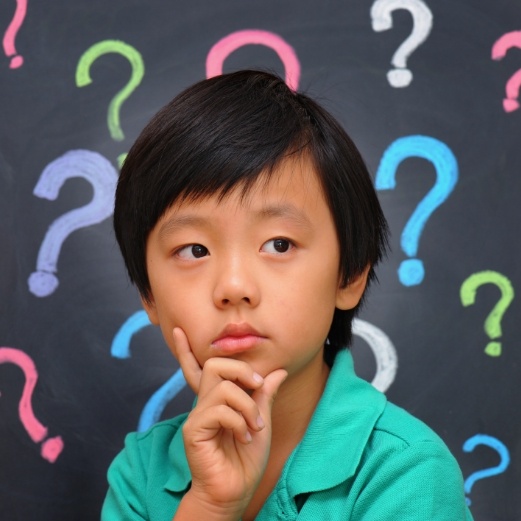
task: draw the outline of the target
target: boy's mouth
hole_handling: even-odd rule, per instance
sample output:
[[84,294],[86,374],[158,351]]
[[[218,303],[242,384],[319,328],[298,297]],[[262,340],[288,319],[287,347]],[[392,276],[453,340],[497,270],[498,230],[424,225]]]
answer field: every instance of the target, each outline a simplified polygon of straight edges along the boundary
[[225,354],[233,354],[249,350],[257,345],[266,338],[247,323],[241,323],[239,324],[228,324],[212,342],[211,347]]

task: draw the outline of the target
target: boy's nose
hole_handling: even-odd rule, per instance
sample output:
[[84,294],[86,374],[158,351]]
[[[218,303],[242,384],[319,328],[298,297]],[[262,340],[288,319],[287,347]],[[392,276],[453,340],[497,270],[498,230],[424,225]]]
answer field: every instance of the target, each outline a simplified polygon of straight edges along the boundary
[[217,307],[226,307],[236,305],[246,305],[254,308],[259,302],[260,298],[260,292],[254,276],[254,271],[248,259],[235,258],[225,265],[220,267],[217,276],[217,282],[214,289],[214,302]]

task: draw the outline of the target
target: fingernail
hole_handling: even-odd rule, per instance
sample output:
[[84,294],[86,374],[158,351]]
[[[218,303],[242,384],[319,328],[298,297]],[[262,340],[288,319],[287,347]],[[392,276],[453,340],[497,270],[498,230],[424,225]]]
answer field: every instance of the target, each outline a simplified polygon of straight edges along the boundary
[[246,439],[248,443],[252,442],[252,436],[250,432],[248,430],[245,436]]
[[259,428],[261,429],[265,427],[265,425],[261,416],[259,415],[257,418],[256,422]]
[[263,377],[259,374],[255,372],[253,374],[253,378],[256,382],[261,383],[264,381]]

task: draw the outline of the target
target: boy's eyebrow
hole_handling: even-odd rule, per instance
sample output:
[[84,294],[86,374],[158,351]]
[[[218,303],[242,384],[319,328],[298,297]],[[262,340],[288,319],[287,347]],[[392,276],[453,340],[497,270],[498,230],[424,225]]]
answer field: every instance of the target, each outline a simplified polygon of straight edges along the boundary
[[202,226],[208,222],[206,218],[196,215],[188,214],[186,215],[173,215],[165,222],[161,226],[158,233],[160,239],[161,239],[173,232],[177,228]]
[[305,213],[293,205],[287,204],[283,204],[279,205],[269,205],[262,208],[257,212],[258,219],[260,220],[268,218],[278,217],[290,220],[299,226],[307,227],[311,227],[312,223]]

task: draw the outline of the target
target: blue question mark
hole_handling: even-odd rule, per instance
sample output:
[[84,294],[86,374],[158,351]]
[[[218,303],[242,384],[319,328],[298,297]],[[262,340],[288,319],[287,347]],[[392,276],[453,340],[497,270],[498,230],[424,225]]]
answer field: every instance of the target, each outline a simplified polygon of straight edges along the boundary
[[[466,495],[469,495],[473,486],[476,481],[489,477],[503,473],[509,465],[510,461],[510,455],[506,446],[496,438],[487,435],[477,434],[466,441],[463,446],[463,450],[466,452],[472,452],[477,445],[485,445],[496,451],[500,457],[500,462],[498,466],[474,472],[466,479],[464,486]],[[466,500],[467,504],[468,505],[472,504],[468,496]]]
[[[417,206],[403,230],[401,238],[401,248],[409,257],[413,257],[417,255],[419,239],[425,224],[432,214],[448,197],[454,188],[458,178],[458,166],[456,158],[450,149],[443,142],[431,137],[419,135],[414,135],[400,138],[393,142],[384,153],[378,168],[375,181],[376,190],[385,190],[394,189],[396,185],[396,171],[400,163],[405,159],[411,157],[419,157],[430,161],[435,165],[437,179],[434,186]],[[403,260],[398,270],[400,282],[406,286],[411,286],[421,284],[425,274],[423,262],[417,258],[411,258]]]
[[[137,431],[143,432],[160,420],[162,413],[166,406],[185,386],[186,382],[180,368],[150,397],[145,405],[140,416]],[[134,334],[145,327],[151,325],[145,311],[138,311],[129,317],[121,327],[115,336],[112,343],[111,350],[111,356],[122,359],[131,357],[130,350],[130,342]]]

